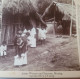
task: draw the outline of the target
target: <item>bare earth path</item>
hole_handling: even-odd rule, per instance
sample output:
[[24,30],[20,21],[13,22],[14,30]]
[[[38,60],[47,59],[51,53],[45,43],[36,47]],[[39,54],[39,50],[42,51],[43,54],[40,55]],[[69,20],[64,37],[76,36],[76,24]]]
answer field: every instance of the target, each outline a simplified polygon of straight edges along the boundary
[[56,36],[54,36],[50,34],[51,35],[47,35],[47,39],[45,44],[43,45],[39,45],[35,48],[29,48],[28,55],[27,53],[28,57],[28,64],[25,66],[16,68],[16,66],[15,68],[13,64],[14,62],[14,49],[10,49],[8,50],[8,54],[6,58],[1,58],[0,56],[0,70],[3,71],[29,71],[27,70],[32,71],[72,71],[79,70],[78,65],[78,52],[77,45],[77,41],[76,37],[72,37],[64,36],[56,38],[54,37]]

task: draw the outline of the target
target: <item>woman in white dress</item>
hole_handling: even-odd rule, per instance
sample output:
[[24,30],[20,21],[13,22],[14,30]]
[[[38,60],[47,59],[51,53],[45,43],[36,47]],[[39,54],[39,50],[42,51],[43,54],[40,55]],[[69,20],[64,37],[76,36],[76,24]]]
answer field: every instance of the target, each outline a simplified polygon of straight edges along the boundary
[[28,38],[30,41],[30,47],[36,47],[36,29],[33,27],[30,32],[30,36]]
[[41,43],[41,44],[45,43],[46,38],[46,34],[47,32],[45,28],[37,28],[38,30],[38,38]]

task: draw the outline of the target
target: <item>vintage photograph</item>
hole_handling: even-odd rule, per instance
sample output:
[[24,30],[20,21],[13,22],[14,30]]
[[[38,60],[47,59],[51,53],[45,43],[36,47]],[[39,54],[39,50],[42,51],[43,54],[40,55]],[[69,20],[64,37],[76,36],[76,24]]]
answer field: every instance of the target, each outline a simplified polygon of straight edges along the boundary
[[76,7],[74,1],[75,0],[2,0],[0,8],[0,71],[78,71],[80,70],[79,63],[79,58],[78,47],[77,37],[76,14]]

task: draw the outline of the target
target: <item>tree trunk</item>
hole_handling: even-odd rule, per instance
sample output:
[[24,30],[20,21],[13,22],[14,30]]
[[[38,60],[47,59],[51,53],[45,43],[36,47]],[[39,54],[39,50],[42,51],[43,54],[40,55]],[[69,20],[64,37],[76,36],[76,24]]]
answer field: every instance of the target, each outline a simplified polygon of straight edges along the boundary
[[70,31],[70,37],[72,34],[72,23],[73,11],[73,0],[72,1],[72,11],[71,20]]

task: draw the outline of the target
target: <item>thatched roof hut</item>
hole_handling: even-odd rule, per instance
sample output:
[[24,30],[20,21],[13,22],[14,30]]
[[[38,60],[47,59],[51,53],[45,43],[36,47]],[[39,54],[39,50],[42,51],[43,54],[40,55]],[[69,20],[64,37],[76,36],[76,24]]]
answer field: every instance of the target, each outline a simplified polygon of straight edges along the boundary
[[46,25],[44,21],[43,22],[42,18],[37,12],[30,0],[3,0],[3,16],[2,23],[3,21],[2,34],[2,40],[8,41],[6,42],[8,43],[12,43],[13,39],[15,36],[18,30],[19,29],[23,29],[21,30],[25,29],[23,28],[30,29],[33,27],[38,27],[39,25],[40,24],[41,24],[46,27]]
[[42,24],[43,24],[45,25],[44,21],[43,23],[39,15],[33,5],[30,0],[5,0],[7,1],[3,0],[3,17],[7,17],[11,15],[11,17],[17,15],[18,15],[19,19],[22,19],[23,21],[24,17],[30,16],[28,17],[33,18],[39,21],[40,22],[41,20]]
[[[75,5],[72,7],[72,5],[69,4],[64,4],[64,3],[55,2],[54,0],[46,9],[42,16],[43,19],[47,17],[50,17],[46,15],[50,15],[50,14],[53,15],[53,18],[55,16],[56,19],[57,21],[58,19],[65,19],[68,20],[71,19],[71,16],[72,16],[72,19],[76,21],[76,8]],[[72,14],[72,12],[74,13]],[[72,9],[72,8],[74,8]],[[73,10],[73,11],[72,10]],[[55,13],[55,14],[54,14]]]
[[[60,3],[53,1],[46,9],[42,16],[43,20],[45,21],[49,19],[54,18],[53,20],[53,22],[55,18],[55,21],[59,23],[61,21],[63,29],[65,29],[64,31],[64,32],[68,32],[67,31],[70,32],[70,28],[71,22],[71,20],[73,24],[71,25],[76,26],[76,8],[74,4],[72,8],[72,5],[68,4]],[[65,30],[67,29],[68,27],[68,30]],[[68,34],[69,34],[70,33],[68,33]]]

